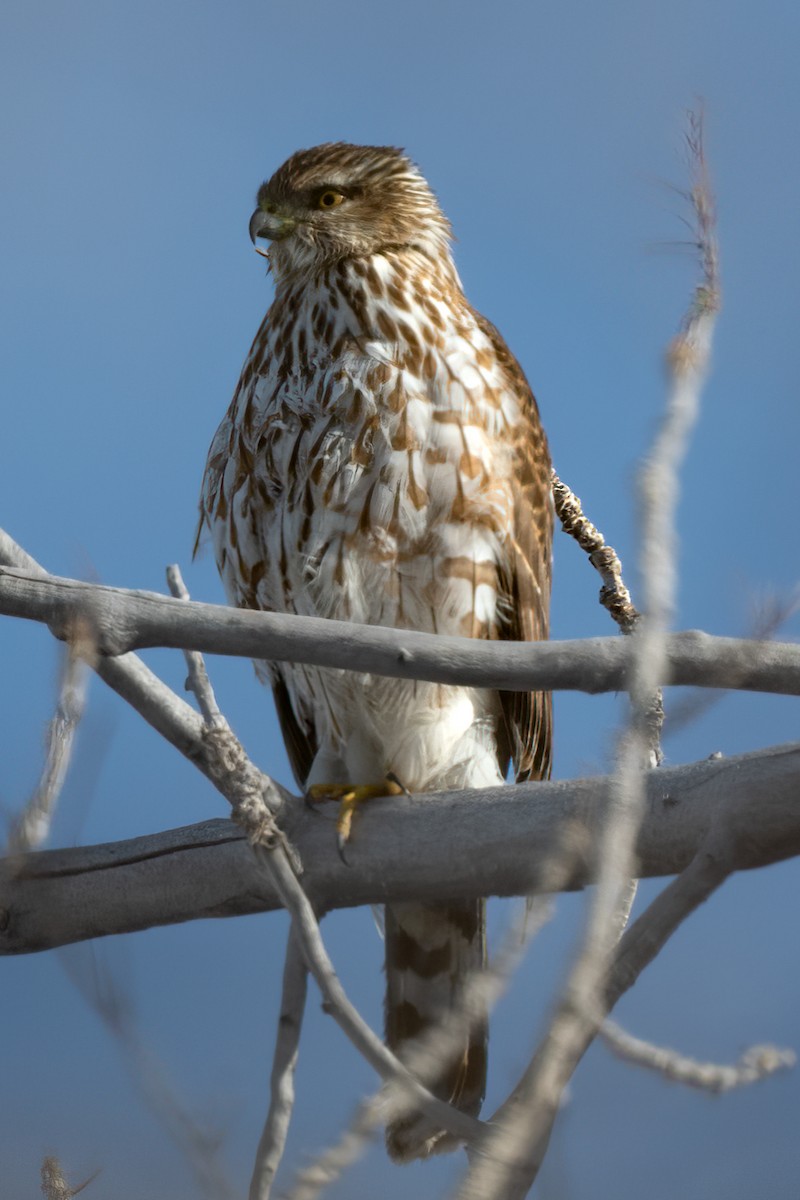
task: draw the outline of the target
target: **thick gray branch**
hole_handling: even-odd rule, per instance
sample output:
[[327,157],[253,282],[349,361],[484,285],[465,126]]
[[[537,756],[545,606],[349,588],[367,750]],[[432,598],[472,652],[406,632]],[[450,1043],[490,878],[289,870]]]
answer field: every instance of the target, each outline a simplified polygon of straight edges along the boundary
[[[565,887],[580,888],[594,877],[598,827],[608,787],[607,778],[530,784],[411,798],[401,796],[370,802],[361,814],[346,866],[340,860],[335,847],[334,809],[309,808],[299,801],[285,805],[281,823],[302,861],[304,890],[318,910],[391,901],[432,901],[474,896],[534,893],[553,856],[562,853],[568,835],[578,850],[576,865]],[[205,917],[221,917],[277,908],[279,903],[240,830],[229,821],[215,821],[110,845],[37,853],[8,863],[0,880],[0,953],[10,954],[41,950],[88,938]],[[714,759],[648,773],[646,814],[637,845],[640,877],[674,874],[684,869],[716,820],[736,838],[735,870],[761,866],[800,854],[800,743],[726,759]]]
[[[396,677],[510,690],[578,690],[591,693],[625,690],[631,653],[629,640],[613,637],[542,643],[487,642],[275,613],[257,612],[170,598],[154,593],[107,587],[0,566],[0,613],[43,622],[63,637],[78,616],[91,619],[99,652],[111,656],[154,646],[350,669]],[[800,695],[800,645],[722,638],[691,630],[666,638],[666,667],[662,683]]]
[[[214,782],[214,767],[203,739],[203,723],[199,714],[162,682],[135,654],[130,653],[114,658],[100,658],[93,667],[104,682],[135,708],[149,724]],[[22,569],[28,576],[45,580],[51,578],[40,564],[34,559],[4,531],[0,528],[0,574],[5,566]]]

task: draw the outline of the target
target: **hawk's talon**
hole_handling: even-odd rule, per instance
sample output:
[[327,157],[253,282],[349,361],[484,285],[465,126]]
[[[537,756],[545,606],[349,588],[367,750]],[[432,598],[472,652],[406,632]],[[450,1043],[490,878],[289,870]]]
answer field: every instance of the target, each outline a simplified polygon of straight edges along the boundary
[[391,772],[382,783],[376,784],[355,785],[349,784],[312,784],[306,789],[305,798],[307,803],[316,803],[328,800],[338,800],[340,804],[336,822],[338,852],[343,862],[347,863],[344,850],[351,837],[354,814],[359,806],[370,799],[392,795],[408,794],[407,790]]
[[349,833],[348,833],[346,838],[341,832],[337,832],[337,849],[340,859],[345,866],[350,866],[345,852]]
[[391,794],[404,794],[407,798],[412,799],[412,794],[409,790],[393,771],[387,773],[386,778],[390,783],[396,785],[400,792],[394,792]]

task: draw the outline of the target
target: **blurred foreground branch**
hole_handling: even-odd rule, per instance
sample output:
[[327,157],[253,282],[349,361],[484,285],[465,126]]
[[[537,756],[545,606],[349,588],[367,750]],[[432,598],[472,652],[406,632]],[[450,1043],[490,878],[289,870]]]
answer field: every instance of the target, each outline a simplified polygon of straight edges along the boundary
[[43,1160],[40,1173],[41,1181],[41,1190],[46,1200],[69,1200],[79,1194],[92,1183],[100,1171],[94,1173],[80,1185],[73,1187],[68,1183],[64,1175],[58,1159],[53,1156],[46,1156]]
[[665,1079],[715,1094],[719,1094],[760,1081],[780,1070],[790,1069],[796,1065],[796,1053],[768,1045],[753,1046],[743,1053],[737,1063],[728,1065],[697,1061],[674,1050],[659,1046],[635,1037],[610,1020],[605,1020],[599,1032],[601,1038],[612,1051],[623,1060],[661,1074]]
[[85,622],[78,621],[72,631],[64,651],[59,689],[55,713],[47,727],[45,759],[38,784],[33,794],[12,824],[8,840],[7,853],[11,856],[35,849],[47,840],[55,811],[71,759],[76,733],[84,711],[88,679],[88,665],[93,663],[96,657],[93,640]]
[[[522,1200],[536,1179],[567,1082],[598,1029],[598,1016],[615,1003],[605,983],[613,968],[619,934],[630,910],[631,882],[637,871],[636,844],[645,812],[645,769],[661,763],[660,734],[664,714],[660,690],[667,668],[666,636],[673,613],[676,577],[674,521],[679,487],[679,472],[698,410],[701,391],[709,363],[712,336],[720,298],[714,206],[704,157],[702,117],[690,113],[687,146],[692,187],[688,195],[695,225],[701,279],[668,354],[668,390],[661,424],[641,470],[638,491],[641,533],[640,544],[643,614],[631,620],[629,677],[630,715],[620,739],[618,759],[599,831],[598,876],[582,941],[550,1022],[518,1084],[490,1122],[490,1128],[458,1192],[458,1200]],[[708,833],[713,845],[725,840],[724,877],[732,868],[732,842],[724,825]],[[680,876],[677,884],[690,877],[697,859]],[[689,901],[678,922],[692,909]],[[648,919],[650,908],[636,925]]]

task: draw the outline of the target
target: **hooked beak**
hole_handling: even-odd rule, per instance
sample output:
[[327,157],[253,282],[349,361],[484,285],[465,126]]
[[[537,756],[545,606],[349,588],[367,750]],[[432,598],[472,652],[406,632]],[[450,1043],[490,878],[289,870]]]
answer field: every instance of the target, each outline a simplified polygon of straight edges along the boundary
[[279,240],[289,235],[295,227],[296,222],[293,217],[275,212],[269,213],[259,208],[252,215],[249,225],[249,234],[257,252],[266,257],[268,253],[267,248],[259,244],[259,239],[265,239],[271,241]]

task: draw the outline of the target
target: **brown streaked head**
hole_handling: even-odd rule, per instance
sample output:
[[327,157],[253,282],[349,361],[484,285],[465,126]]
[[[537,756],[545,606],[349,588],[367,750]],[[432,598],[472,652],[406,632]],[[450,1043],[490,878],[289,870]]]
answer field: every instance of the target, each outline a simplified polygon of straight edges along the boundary
[[[447,246],[451,228],[427,182],[402,150],[392,147],[328,143],[295,153],[258,189],[256,210],[250,220],[250,235],[258,251],[268,257],[279,278],[298,271],[319,269],[345,258],[365,256],[388,249],[410,247],[435,257]],[[271,244],[266,248],[260,241],[264,238]]]

